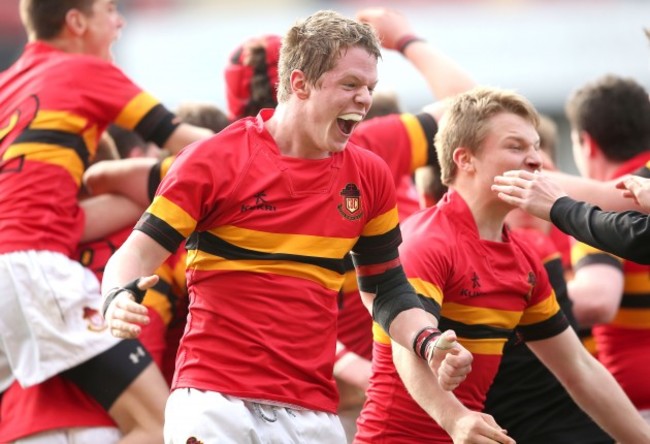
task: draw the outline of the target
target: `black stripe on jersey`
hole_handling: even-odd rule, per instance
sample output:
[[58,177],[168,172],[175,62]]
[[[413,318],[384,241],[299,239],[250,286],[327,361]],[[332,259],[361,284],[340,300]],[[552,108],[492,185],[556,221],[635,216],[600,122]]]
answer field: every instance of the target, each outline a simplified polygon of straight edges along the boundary
[[331,259],[283,253],[268,253],[242,248],[232,244],[208,232],[195,233],[189,237],[186,247],[189,250],[197,249],[211,255],[219,256],[229,260],[255,260],[278,261],[286,261],[313,265],[339,273],[343,276],[344,270],[343,258],[339,259]]
[[175,252],[183,241],[184,237],[170,225],[163,220],[148,212],[145,212],[136,225],[134,229],[141,231],[153,238],[157,242],[166,249],[171,252]]
[[[396,226],[396,227],[381,235],[369,236],[361,236],[356,243],[352,250],[352,251],[358,255],[382,255],[391,252],[398,247],[402,240],[399,225]],[[371,260],[369,264],[382,262],[385,260]],[[357,265],[366,265],[366,263],[357,263]],[[355,256],[355,262],[357,259]]]
[[51,145],[57,145],[74,150],[82,161],[85,168],[87,168],[89,163],[89,156],[88,149],[84,140],[80,135],[62,131],[50,130],[26,129],[17,137],[13,144],[28,143],[39,143]]
[[597,253],[595,254],[590,254],[581,258],[574,267],[576,271],[580,268],[586,266],[596,264],[601,264],[610,265],[622,271],[623,269],[623,264],[613,256],[603,253]]
[[149,173],[147,186],[148,188],[148,196],[150,201],[153,201],[154,196],[161,181],[161,173],[162,161],[159,161],[152,167]]
[[434,138],[438,130],[438,124],[431,114],[427,113],[420,113],[415,116],[419,122],[424,132],[427,143],[427,165],[433,165],[438,166],[438,160],[434,142]]
[[160,280],[150,289],[152,289],[165,296],[165,298],[169,301],[171,309],[172,318],[169,325],[176,321],[177,314],[178,310],[177,309],[178,299],[172,290],[172,285],[168,282],[162,279],[158,279]]
[[453,329],[459,337],[470,339],[493,339],[498,338],[503,339],[507,339],[513,331],[511,329],[494,327],[482,324],[468,324],[457,321],[455,321],[445,317],[440,318],[438,328],[443,331],[450,329]]
[[566,282],[564,275],[564,270],[562,262],[560,257],[547,261],[544,265],[552,287],[556,293],[556,297],[559,299],[561,294],[564,298],[567,295]]
[[162,104],[158,104],[151,109],[140,121],[136,126],[134,130],[146,140],[154,143],[160,147],[163,147],[169,137],[179,125],[175,115],[165,108]]
[[167,296],[171,293],[171,284],[161,279],[159,279],[157,283],[152,287],[152,289],[158,292]]
[[531,341],[545,339],[552,337],[562,332],[570,326],[568,321],[563,312],[560,309],[556,314],[543,322],[525,326],[519,325],[516,329],[517,331],[525,341]]
[[641,295],[636,295],[632,296],[628,295],[623,295],[620,305],[620,307],[625,308],[650,308],[650,294],[643,294]]
[[352,271],[355,269],[354,263],[352,259],[352,257],[350,253],[349,253],[345,255],[344,260],[344,268],[345,272]]

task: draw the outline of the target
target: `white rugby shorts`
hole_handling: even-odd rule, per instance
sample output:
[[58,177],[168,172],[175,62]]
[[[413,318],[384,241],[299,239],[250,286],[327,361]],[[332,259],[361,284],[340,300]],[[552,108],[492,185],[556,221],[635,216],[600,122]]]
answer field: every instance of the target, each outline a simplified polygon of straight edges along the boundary
[[337,415],[329,413],[310,410],[285,407],[243,399],[215,392],[186,388],[178,388],[171,393],[166,404],[164,432],[165,444],[209,443],[232,444],[291,444],[314,443],[347,444],[345,432]]
[[35,385],[63,371],[76,366],[116,345],[121,340],[110,335],[101,315],[101,296],[98,281],[92,272],[63,254],[45,251],[20,251],[0,255],[0,392],[5,390],[15,378],[24,387]]

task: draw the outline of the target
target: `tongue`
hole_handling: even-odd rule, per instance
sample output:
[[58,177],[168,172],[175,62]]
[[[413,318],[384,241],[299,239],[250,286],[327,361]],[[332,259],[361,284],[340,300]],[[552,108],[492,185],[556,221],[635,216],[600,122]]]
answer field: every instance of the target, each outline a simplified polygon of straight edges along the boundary
[[340,129],[344,134],[349,135],[351,132],[354,125],[354,123],[350,121],[341,119],[337,119],[337,124]]

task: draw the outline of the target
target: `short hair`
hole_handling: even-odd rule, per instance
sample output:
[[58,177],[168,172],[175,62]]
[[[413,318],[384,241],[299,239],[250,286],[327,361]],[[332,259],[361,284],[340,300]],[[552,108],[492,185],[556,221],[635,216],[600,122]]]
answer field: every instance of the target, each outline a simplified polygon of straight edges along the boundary
[[137,149],[144,151],[147,146],[147,141],[134,131],[128,130],[114,124],[108,126],[106,133],[111,137],[115,144],[120,158],[124,159],[131,157],[132,152]]
[[451,185],[457,173],[457,167],[453,159],[453,151],[459,147],[465,147],[473,153],[477,153],[481,147],[491,128],[491,118],[502,113],[511,113],[519,116],[529,121],[536,129],[539,123],[539,115],[531,103],[521,95],[509,90],[487,87],[478,87],[458,95],[451,100],[449,107],[441,118],[438,131],[435,137],[435,144],[441,171],[441,182],[446,185]]
[[308,83],[316,85],[323,74],[333,69],[340,58],[347,49],[354,47],[361,47],[379,60],[381,56],[381,47],[378,39],[373,29],[368,25],[347,18],[334,11],[324,10],[316,13],[304,20],[298,22],[287,32],[282,41],[279,63],[279,75],[278,102],[285,102],[291,94],[290,77],[292,71],[298,69],[304,72]]
[[230,121],[223,110],[216,106],[211,104],[205,103],[186,102],[179,105],[176,114],[181,121],[196,126],[209,129],[216,133],[220,131],[230,124]]
[[49,40],[55,38],[62,30],[64,26],[67,13],[73,9],[77,9],[88,15],[92,14],[92,10],[95,0],[20,0],[20,13],[21,19],[29,37],[41,40]]
[[599,145],[603,153],[609,160],[619,162],[628,160],[641,152],[650,150],[650,102],[647,91],[633,79],[608,74],[588,83],[571,93],[566,103],[565,111],[572,130],[588,133]]

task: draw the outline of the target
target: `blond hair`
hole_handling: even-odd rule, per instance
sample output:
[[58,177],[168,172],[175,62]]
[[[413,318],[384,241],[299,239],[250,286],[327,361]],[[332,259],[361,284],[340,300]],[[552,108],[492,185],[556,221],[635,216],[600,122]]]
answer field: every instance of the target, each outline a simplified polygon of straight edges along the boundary
[[441,180],[444,185],[451,185],[457,173],[457,167],[453,159],[453,153],[456,148],[461,147],[468,148],[472,153],[476,154],[490,131],[490,121],[493,116],[503,113],[511,113],[519,116],[530,122],[536,129],[539,124],[539,116],[532,104],[524,97],[512,91],[488,87],[478,87],[459,95],[452,100],[449,107],[443,116],[439,124],[439,129],[435,137],[435,144],[441,171]]
[[278,102],[287,101],[291,93],[290,80],[291,71],[298,69],[305,73],[307,82],[316,85],[323,74],[333,69],[341,56],[346,50],[352,47],[361,47],[379,59],[381,56],[379,40],[370,26],[347,18],[334,11],[325,10],[315,13],[306,19],[295,24],[284,37],[282,42],[279,63],[279,73]]

